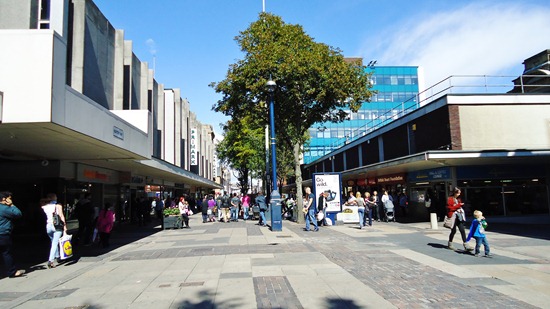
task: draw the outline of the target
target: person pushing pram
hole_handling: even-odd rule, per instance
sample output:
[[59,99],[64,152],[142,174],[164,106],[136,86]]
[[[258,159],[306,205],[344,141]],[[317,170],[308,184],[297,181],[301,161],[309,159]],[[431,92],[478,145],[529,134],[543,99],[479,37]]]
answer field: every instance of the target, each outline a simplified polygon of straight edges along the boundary
[[391,221],[395,222],[395,208],[393,203],[393,199],[391,195],[389,195],[387,190],[384,190],[384,193],[381,199],[384,209],[384,216],[383,220],[386,222],[390,222]]

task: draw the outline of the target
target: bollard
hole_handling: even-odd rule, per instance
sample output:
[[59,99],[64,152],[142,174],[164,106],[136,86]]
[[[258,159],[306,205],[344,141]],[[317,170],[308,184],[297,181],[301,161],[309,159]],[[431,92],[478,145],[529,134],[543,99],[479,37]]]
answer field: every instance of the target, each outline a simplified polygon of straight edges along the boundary
[[431,229],[438,229],[437,214],[435,213],[430,213],[430,217]]

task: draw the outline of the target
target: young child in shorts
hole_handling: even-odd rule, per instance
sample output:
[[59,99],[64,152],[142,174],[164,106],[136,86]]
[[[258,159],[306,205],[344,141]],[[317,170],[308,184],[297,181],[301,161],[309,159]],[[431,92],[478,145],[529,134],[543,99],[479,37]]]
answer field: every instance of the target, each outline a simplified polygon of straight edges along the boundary
[[492,254],[490,252],[490,247],[488,243],[487,238],[485,234],[485,228],[487,227],[487,223],[481,211],[475,210],[473,214],[474,218],[470,227],[469,234],[466,240],[467,243],[472,237],[476,240],[475,253],[476,257],[480,256],[480,249],[482,243],[485,251],[485,257],[492,257]]

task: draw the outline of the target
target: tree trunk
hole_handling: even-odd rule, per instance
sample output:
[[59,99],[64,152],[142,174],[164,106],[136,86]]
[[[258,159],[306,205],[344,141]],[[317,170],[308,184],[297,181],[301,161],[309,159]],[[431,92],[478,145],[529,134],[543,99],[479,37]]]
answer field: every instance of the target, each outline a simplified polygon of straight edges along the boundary
[[305,222],[302,210],[303,205],[302,176],[300,166],[300,143],[295,143],[293,148],[294,158],[295,171],[296,183],[296,203],[297,201],[296,217],[297,223],[305,223]]

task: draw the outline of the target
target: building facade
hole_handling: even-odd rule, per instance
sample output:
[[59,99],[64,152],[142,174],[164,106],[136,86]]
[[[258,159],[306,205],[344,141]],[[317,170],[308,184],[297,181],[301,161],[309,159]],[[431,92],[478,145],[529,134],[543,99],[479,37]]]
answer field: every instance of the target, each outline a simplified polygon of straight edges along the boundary
[[[312,162],[303,166],[304,185],[311,185],[315,173],[341,173],[345,192],[381,191],[385,189],[396,196],[406,194],[408,198],[407,212],[397,211],[397,221],[428,221],[431,213],[437,213],[441,219],[445,212],[445,202],[455,186],[461,188],[468,216],[476,209],[493,218],[523,218],[537,222],[550,222],[550,134],[548,129],[550,116],[550,86],[545,92],[503,93],[455,93],[454,84],[451,79],[445,92],[420,102],[420,107]],[[456,85],[474,85],[461,79]],[[480,85],[479,89],[491,89],[491,85]],[[500,82],[494,89],[502,87]],[[515,84],[509,83],[508,90]]]
[[304,148],[304,163],[308,164],[323,156],[385,124],[396,119],[406,111],[419,107],[417,96],[423,82],[420,67],[402,66],[374,66],[371,61],[365,70],[371,74],[372,89],[374,94],[370,102],[363,103],[359,110],[353,113],[349,110],[349,119],[339,123],[318,123],[309,129],[310,141]]
[[116,206],[119,213],[125,212],[122,205],[131,204],[137,197],[159,193],[164,195],[203,194],[221,186],[213,181],[214,135],[211,125],[201,123],[191,110],[190,103],[182,97],[179,89],[166,89],[155,80],[153,71],[133,53],[132,42],[124,38],[124,31],[115,29],[91,0],[0,0],[0,93],[0,167],[7,172],[0,176],[0,188],[12,191],[17,202],[31,222],[36,212],[38,200],[49,192],[56,192],[62,202],[69,210],[83,193],[91,193],[94,203],[102,205],[108,202]]

